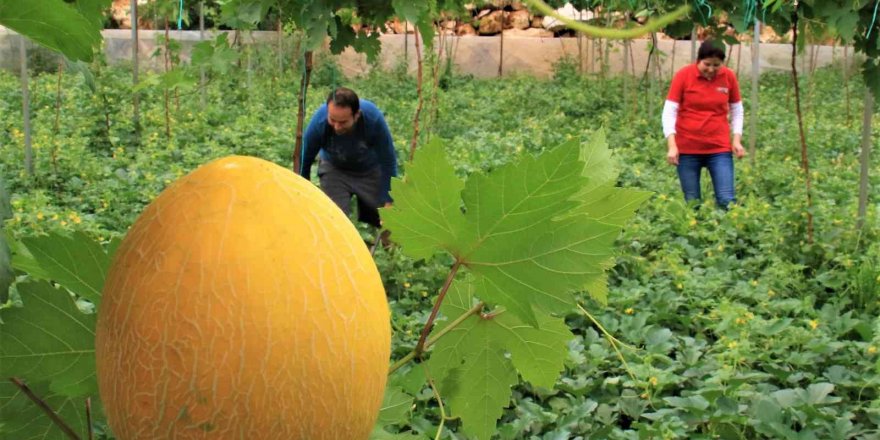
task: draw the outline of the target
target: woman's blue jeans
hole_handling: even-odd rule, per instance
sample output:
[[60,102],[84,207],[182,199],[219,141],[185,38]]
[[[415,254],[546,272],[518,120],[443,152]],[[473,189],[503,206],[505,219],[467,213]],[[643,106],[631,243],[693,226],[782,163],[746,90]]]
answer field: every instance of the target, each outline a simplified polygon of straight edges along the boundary
[[711,154],[680,154],[677,169],[682,189],[687,202],[694,200],[699,202],[701,198],[701,189],[700,180],[702,168],[708,169],[712,182],[717,205],[726,210],[728,205],[736,202],[734,186],[734,169],[732,152]]

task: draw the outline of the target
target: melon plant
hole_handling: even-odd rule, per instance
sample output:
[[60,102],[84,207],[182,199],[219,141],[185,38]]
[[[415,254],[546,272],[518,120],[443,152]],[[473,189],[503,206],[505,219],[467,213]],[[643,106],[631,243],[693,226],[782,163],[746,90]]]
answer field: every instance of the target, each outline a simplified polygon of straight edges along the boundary
[[170,185],[140,215],[120,245],[107,276],[98,313],[95,349],[99,391],[110,427],[119,440],[168,438],[183,439],[367,439],[376,420],[385,388],[390,352],[390,318],[384,291],[376,266],[353,225],[318,188],[286,169],[258,158],[232,156],[208,163]]

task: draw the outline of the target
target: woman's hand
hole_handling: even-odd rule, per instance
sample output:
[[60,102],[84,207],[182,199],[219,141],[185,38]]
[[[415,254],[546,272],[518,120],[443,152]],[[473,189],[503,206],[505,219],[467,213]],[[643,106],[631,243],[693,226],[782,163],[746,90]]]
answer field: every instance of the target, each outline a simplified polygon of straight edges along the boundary
[[747,155],[746,151],[743,146],[739,137],[735,136],[732,142],[732,149],[733,153],[737,158],[741,158]]
[[667,162],[671,165],[679,165],[679,153],[675,139],[675,135],[673,134],[667,138],[667,144],[668,148],[667,155]]

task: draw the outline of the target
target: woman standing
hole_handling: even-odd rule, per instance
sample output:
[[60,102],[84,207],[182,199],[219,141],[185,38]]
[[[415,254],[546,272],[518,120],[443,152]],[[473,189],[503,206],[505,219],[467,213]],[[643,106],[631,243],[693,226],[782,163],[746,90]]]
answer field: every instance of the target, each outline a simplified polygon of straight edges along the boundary
[[673,79],[665,103],[662,116],[663,129],[668,148],[667,158],[668,164],[676,165],[685,200],[699,202],[701,198],[700,176],[703,167],[708,169],[713,185],[717,205],[725,209],[735,201],[733,155],[740,159],[746,154],[741,142],[743,123],[743,109],[738,82],[734,72],[723,65],[725,51],[722,44],[712,41],[705,41],[699,48],[697,62],[680,69]]

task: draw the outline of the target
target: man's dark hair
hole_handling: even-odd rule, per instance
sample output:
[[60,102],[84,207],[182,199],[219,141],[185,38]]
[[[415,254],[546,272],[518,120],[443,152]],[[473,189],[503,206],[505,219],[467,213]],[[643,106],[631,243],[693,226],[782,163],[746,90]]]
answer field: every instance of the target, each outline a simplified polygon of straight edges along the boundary
[[343,87],[338,87],[329,94],[327,100],[327,104],[333,103],[336,107],[346,107],[351,109],[353,115],[359,111],[359,98],[353,90]]
[[697,57],[697,61],[709,58],[717,58],[723,62],[726,56],[723,42],[716,40],[706,40],[701,45],[698,51]]

